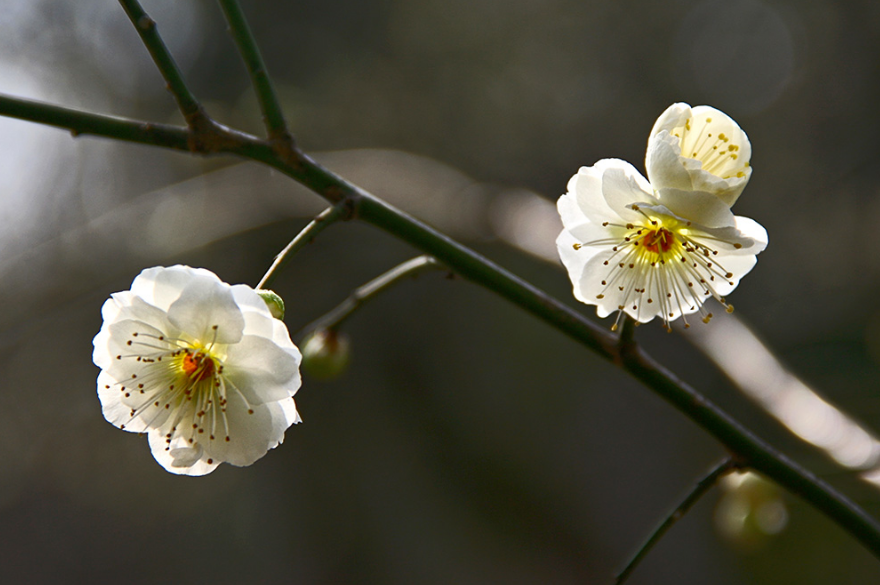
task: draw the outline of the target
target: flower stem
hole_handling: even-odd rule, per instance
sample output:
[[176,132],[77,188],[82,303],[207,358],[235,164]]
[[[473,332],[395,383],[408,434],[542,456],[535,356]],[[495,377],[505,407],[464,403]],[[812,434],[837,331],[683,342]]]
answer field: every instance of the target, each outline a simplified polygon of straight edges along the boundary
[[639,325],[633,318],[625,314],[622,320],[620,331],[618,335],[618,346],[622,352],[625,351],[636,343],[634,338],[635,328]]
[[297,251],[314,240],[320,232],[330,225],[344,218],[350,212],[343,202],[327,208],[318,215],[297,234],[294,238],[275,258],[272,264],[255,289],[264,289],[270,286],[280,271]]
[[660,540],[671,527],[686,514],[697,501],[714,486],[721,477],[738,466],[729,456],[715,466],[708,474],[698,481],[687,495],[679,504],[659,525],[631,559],[626,566],[615,578],[615,585],[622,585],[647,554]]
[[189,90],[184,80],[181,72],[170,52],[158,32],[156,22],[149,17],[137,0],[119,0],[167,84],[168,89],[174,97],[180,110],[189,126],[193,126],[198,118],[203,118],[205,114],[199,102]]
[[337,329],[341,324],[367,302],[397,284],[405,278],[414,278],[426,271],[446,268],[434,258],[428,255],[422,255],[411,259],[393,268],[355,290],[349,297],[328,313],[304,327],[297,336],[303,333],[312,331]]
[[234,39],[250,75],[270,141],[278,140],[292,145],[292,138],[288,130],[283,112],[272,82],[254,37],[237,0],[219,0],[220,6],[228,23]]

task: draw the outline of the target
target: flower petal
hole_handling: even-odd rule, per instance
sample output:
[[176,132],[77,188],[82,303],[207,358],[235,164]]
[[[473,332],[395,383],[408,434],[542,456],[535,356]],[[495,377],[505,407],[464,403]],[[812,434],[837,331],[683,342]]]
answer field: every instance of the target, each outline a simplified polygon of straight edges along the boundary
[[263,337],[251,336],[244,336],[240,342],[227,348],[227,365],[223,374],[245,397],[250,404],[260,404],[282,400],[293,396],[300,385],[299,366],[301,362],[300,352],[294,347],[285,350],[272,341]]
[[187,282],[177,299],[168,307],[168,320],[176,327],[196,339],[223,344],[237,343],[242,337],[244,326],[244,318],[233,297],[230,287],[221,282],[202,276],[194,276]]
[[[183,444],[175,444],[174,447],[169,447],[161,433],[153,431],[148,436],[151,451],[156,461],[169,472],[177,475],[202,476],[213,472],[223,460],[211,458],[200,445],[194,447]],[[212,462],[208,463],[209,458]]]
[[672,188],[664,188],[659,190],[659,198],[662,204],[672,212],[679,217],[707,227],[725,227],[735,225],[734,216],[729,207],[725,203],[712,193],[700,191],[688,191]]
[[254,405],[249,409],[240,396],[234,393],[229,395],[229,405],[227,411],[230,441],[219,439],[207,442],[204,446],[207,455],[216,460],[218,459],[234,465],[243,466],[252,464],[283,441],[285,431],[293,421],[290,420],[290,405],[294,405],[293,410],[295,414],[295,407],[292,397],[284,400],[290,404],[285,407],[278,402]]

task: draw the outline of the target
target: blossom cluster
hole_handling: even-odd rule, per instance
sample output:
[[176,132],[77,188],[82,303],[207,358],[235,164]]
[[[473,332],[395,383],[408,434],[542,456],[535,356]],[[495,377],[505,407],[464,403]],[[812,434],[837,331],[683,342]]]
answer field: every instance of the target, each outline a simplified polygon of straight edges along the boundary
[[725,298],[757,263],[756,255],[767,247],[767,231],[752,219],[734,215],[730,210],[751,178],[751,146],[745,133],[729,116],[709,106],[692,107],[679,102],[669,107],[656,122],[649,137],[645,164],[648,178],[643,177],[632,165],[620,159],[604,159],[589,167],[583,167],[569,180],[567,192],[557,202],[564,228],[557,240],[559,254],[573,284],[574,297],[596,307],[600,318],[617,312],[614,330],[625,313],[641,324],[660,317],[668,330],[670,322],[681,316],[688,327],[686,315],[698,312],[707,324],[713,315],[703,305],[708,298],[716,298],[729,312],[734,309]]

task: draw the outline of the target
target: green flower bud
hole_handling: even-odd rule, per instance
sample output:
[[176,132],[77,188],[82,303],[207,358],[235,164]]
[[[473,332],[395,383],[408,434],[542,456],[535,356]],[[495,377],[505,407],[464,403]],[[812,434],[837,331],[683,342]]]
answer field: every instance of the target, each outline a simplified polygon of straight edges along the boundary
[[303,355],[302,368],[308,375],[317,379],[328,380],[333,379],[341,375],[347,367],[350,357],[350,345],[348,337],[333,330],[316,330],[306,338],[301,346]]
[[273,317],[280,320],[283,320],[285,315],[285,306],[284,302],[280,296],[271,290],[257,289],[256,292],[264,301],[268,307]]

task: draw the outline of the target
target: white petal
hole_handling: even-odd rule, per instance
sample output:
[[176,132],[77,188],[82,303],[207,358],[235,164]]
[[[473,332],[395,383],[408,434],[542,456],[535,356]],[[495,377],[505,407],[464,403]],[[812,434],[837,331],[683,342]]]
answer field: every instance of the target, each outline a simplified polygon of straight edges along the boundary
[[[252,405],[253,414],[249,414],[248,407],[237,394],[231,393],[228,399],[227,415],[230,441],[218,436],[214,441],[203,442],[206,454],[214,460],[220,460],[238,466],[250,465],[260,458],[283,441],[285,431],[290,425],[289,412],[278,402],[256,405]],[[290,404],[294,404],[292,398],[287,398]]]
[[158,432],[152,432],[148,434],[150,448],[155,459],[162,467],[171,473],[179,475],[198,476],[206,475],[216,469],[222,461],[212,459],[212,463],[207,463],[209,457],[201,446],[192,447],[182,443],[176,444],[169,448],[164,436]]
[[764,250],[768,244],[768,235],[766,229],[754,220],[750,218],[742,216],[735,216],[735,222],[736,228],[746,237],[753,239],[756,243],[756,247],[752,250],[756,253]]
[[689,104],[680,102],[671,105],[659,116],[653,127],[650,136],[654,136],[665,130],[670,133],[676,128],[684,125],[687,119],[692,116],[692,109]]
[[714,228],[731,226],[735,224],[734,216],[729,207],[714,194],[700,191],[688,191],[670,188],[659,189],[659,198],[662,204],[677,216],[701,225]]
[[140,432],[141,429],[134,428],[129,424],[131,417],[130,412],[130,408],[122,403],[122,397],[123,393],[120,388],[112,377],[102,371],[99,375],[97,384],[98,394],[102,407],[102,412],[106,420],[115,426],[131,432]]
[[277,401],[293,396],[300,385],[299,365],[302,357],[296,348],[283,349],[269,339],[256,336],[244,336],[239,344],[229,345],[224,374],[246,398],[252,404],[259,404]]
[[657,189],[674,188],[686,190],[694,188],[688,166],[695,166],[697,171],[700,167],[700,162],[682,157],[678,138],[669,134],[668,130],[664,129],[657,133],[653,133],[649,138],[645,164],[649,182]]
[[577,300],[590,304],[595,304],[586,299],[581,293],[580,281],[583,275],[584,268],[589,259],[601,250],[595,247],[586,247],[575,250],[573,245],[582,243],[575,238],[567,230],[563,230],[557,238],[557,247],[561,260],[567,271],[570,279],[573,285],[573,294]]
[[216,342],[222,344],[236,343],[241,339],[244,327],[244,318],[233,297],[231,287],[225,284],[203,276],[189,278],[177,299],[168,307],[168,320],[177,328],[204,343]]
[[715,292],[721,296],[726,296],[732,292],[738,285],[741,279],[756,265],[757,259],[755,255],[725,255],[720,254],[716,259],[717,265],[728,271],[733,276],[726,278],[716,278],[713,284]]
[[638,221],[643,217],[629,207],[633,204],[638,203],[652,205],[658,203],[651,186],[643,176],[630,164],[624,161],[613,159],[601,160],[603,173],[602,180],[602,194],[607,204],[620,218],[630,221]]
[[222,281],[211,271],[200,268],[193,268],[182,264],[169,267],[155,267],[143,270],[135,279],[130,290],[132,294],[163,310],[167,310],[178,297],[184,286],[195,278],[206,278],[221,283]]

